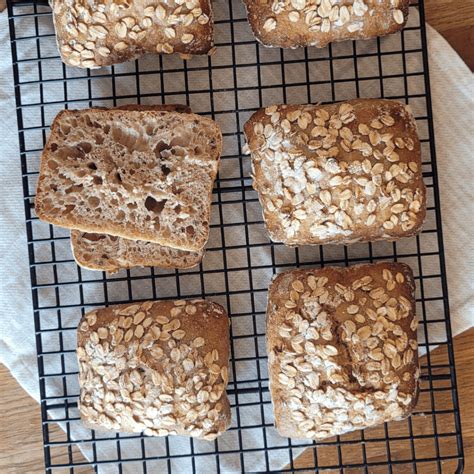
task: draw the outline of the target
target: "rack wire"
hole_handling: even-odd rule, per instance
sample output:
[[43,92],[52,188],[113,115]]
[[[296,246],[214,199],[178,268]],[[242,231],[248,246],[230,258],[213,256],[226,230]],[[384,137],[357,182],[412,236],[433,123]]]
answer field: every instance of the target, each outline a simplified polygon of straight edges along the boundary
[[[337,43],[322,49],[281,50],[264,48],[254,40],[246,20],[245,11],[239,0],[216,0],[216,55],[184,61],[177,57],[154,56],[96,71],[68,68],[61,63],[56,48],[50,8],[42,1],[8,0],[8,10],[11,39],[37,351],[46,472],[297,472],[368,472],[458,473],[463,471],[463,454],[446,281],[428,69],[423,3],[411,4],[408,27],[394,36],[366,41]],[[187,103],[196,112],[217,119],[224,132],[224,153],[213,196],[211,234],[206,256],[199,268],[185,271],[134,269],[113,275],[83,270],[75,265],[69,246],[68,231],[37,221],[33,203],[40,156],[53,116],[62,109],[120,105],[124,103]],[[421,395],[414,415],[406,420],[310,444],[279,438],[274,429],[268,387],[264,333],[266,291],[272,275],[284,269],[302,266],[346,265],[383,259],[407,262],[413,269],[417,280],[417,304],[420,349],[427,353],[422,360]],[[251,187],[249,159],[242,155],[244,122],[256,108],[275,103],[304,103],[331,102],[355,97],[386,97],[408,102],[416,115],[422,145],[424,178],[428,188],[428,218],[420,236],[395,242],[336,246],[288,248],[267,241],[257,197]],[[134,300],[204,296],[224,305],[232,316],[231,380],[228,388],[233,414],[232,428],[214,443],[165,437],[160,443],[140,435],[106,434],[82,429],[77,410],[78,387],[75,354],[75,332],[80,315],[93,307]]]

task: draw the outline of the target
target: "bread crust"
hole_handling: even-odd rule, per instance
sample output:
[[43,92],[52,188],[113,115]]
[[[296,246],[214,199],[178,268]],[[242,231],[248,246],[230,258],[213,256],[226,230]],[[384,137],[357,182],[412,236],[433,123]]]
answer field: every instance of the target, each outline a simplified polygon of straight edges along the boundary
[[220,305],[203,300],[175,301],[153,301],[113,306],[92,311],[83,316],[79,324],[77,352],[79,364],[80,397],[79,406],[82,421],[86,426],[97,429],[136,433],[143,432],[149,436],[185,435],[208,440],[214,439],[229,427],[231,419],[230,405],[226,392],[228,380],[229,348],[229,317]]
[[320,439],[406,417],[411,413],[418,399],[420,370],[418,361],[414,289],[415,285],[411,269],[406,264],[383,262],[375,264],[288,271],[277,276],[270,286],[267,311],[267,348],[269,356],[270,389],[274,410],[276,427],[281,436],[304,439]]
[[135,59],[146,53],[170,54],[174,52],[187,55],[207,54],[212,48],[214,32],[212,7],[209,0],[192,0],[186,3],[166,2],[145,2],[141,0],[126,0],[122,2],[113,1],[98,5],[77,0],[51,0],[57,43],[63,62],[71,66],[86,68],[97,68]]
[[196,252],[203,248],[208,239],[212,188],[216,176],[222,148],[222,136],[219,126],[209,118],[151,106],[129,106],[124,108],[108,109],[65,110],[59,113],[53,122],[50,136],[42,155],[35,205],[36,212],[39,218],[56,225],[85,232],[108,234],[135,240],[145,240],[169,247]]
[[[345,1],[346,9],[341,15],[343,5],[333,5],[327,0],[323,0],[326,6],[319,5],[313,0],[244,0],[247,10],[248,18],[255,37],[264,45],[269,47],[292,48],[311,46],[324,47],[330,43],[345,40],[366,39],[395,33],[405,26],[409,11],[409,0],[362,0],[357,0],[350,5]],[[358,4],[357,15],[352,9],[352,4]]]
[[294,246],[333,243],[349,243],[380,240],[393,240],[413,235],[420,231],[426,215],[426,190],[422,176],[421,150],[414,117],[409,107],[396,101],[380,99],[357,99],[325,105],[277,105],[258,110],[245,124],[244,129],[252,159],[253,185],[259,195],[266,227],[272,241]]
[[163,246],[150,242],[135,240],[131,240],[105,234],[91,234],[72,230],[71,235],[71,247],[76,263],[82,267],[91,270],[105,271],[112,274],[122,269],[128,269],[136,267],[151,267],[185,269],[194,267],[202,261],[204,251],[190,252]]

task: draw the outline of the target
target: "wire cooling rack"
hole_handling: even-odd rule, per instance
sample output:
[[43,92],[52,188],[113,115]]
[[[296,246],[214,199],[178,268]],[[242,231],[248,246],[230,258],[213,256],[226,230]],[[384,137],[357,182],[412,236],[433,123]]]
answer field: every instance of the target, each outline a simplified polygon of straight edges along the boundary
[[[150,56],[118,66],[91,71],[64,67],[57,54],[50,8],[45,3],[9,0],[8,9],[12,51],[38,361],[46,472],[276,472],[316,472],[332,469],[336,472],[415,472],[462,472],[463,457],[445,273],[428,72],[423,3],[410,6],[410,20],[403,32],[385,38],[334,44],[322,50],[314,48],[289,51],[263,48],[254,41],[240,0],[215,0],[217,54],[185,61],[176,56]],[[62,109],[120,105],[124,103],[187,103],[195,112],[210,116],[220,123],[224,136],[224,154],[213,196],[211,234],[205,258],[199,268],[186,271],[134,269],[111,275],[79,269],[72,260],[68,231],[37,221],[33,204],[40,155],[53,117]],[[417,282],[417,311],[420,322],[418,338],[423,353],[437,345],[442,347],[422,359],[421,396],[414,415],[410,419],[311,444],[283,439],[275,433],[269,396],[264,335],[266,292],[273,273],[297,266],[345,265],[383,259],[404,261],[413,268]],[[290,248],[268,242],[256,193],[251,189],[249,158],[242,156],[242,123],[259,107],[276,103],[309,103],[337,101],[357,97],[384,97],[409,102],[417,118],[423,153],[423,173],[428,189],[428,218],[420,236],[392,243]],[[157,440],[136,435],[103,434],[86,430],[80,424],[77,407],[78,386],[75,353],[75,329],[82,313],[94,307],[133,300],[204,296],[224,305],[232,316],[231,380],[228,388],[234,418],[230,430],[213,443],[172,437]]]

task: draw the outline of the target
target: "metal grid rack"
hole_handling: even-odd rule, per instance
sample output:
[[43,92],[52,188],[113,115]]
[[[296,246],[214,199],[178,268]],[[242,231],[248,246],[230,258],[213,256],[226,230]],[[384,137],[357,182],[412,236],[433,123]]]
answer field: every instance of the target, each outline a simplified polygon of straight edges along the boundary
[[[411,5],[409,23],[403,32],[386,38],[334,44],[322,50],[314,48],[288,51],[264,48],[255,42],[246,20],[244,8],[239,0],[215,0],[217,54],[185,61],[177,57],[148,56],[137,61],[95,71],[66,68],[57,54],[50,8],[43,2],[8,0],[11,39],[37,349],[46,472],[101,472],[293,472],[298,471],[371,472],[462,472],[463,458],[446,282],[430,96],[423,3]],[[37,221],[33,204],[39,159],[53,116],[63,108],[81,108],[95,105],[112,106],[127,103],[187,103],[195,112],[210,116],[220,123],[225,139],[220,174],[214,190],[210,241],[204,261],[198,268],[185,271],[134,269],[109,276],[104,273],[85,271],[75,265],[69,246],[69,232]],[[412,418],[317,443],[307,444],[280,438],[274,430],[268,390],[264,333],[266,290],[273,273],[296,266],[344,265],[381,259],[398,260],[410,264],[416,275],[420,349],[426,351],[438,345],[442,347],[422,359],[421,397]],[[293,249],[270,243],[265,234],[257,197],[251,186],[248,157],[242,156],[242,124],[256,108],[274,103],[310,103],[335,101],[355,97],[387,97],[410,103],[417,118],[423,152],[423,172],[429,195],[427,221],[420,236],[395,242]],[[233,412],[232,428],[214,443],[166,438],[160,442],[141,436],[99,434],[81,428],[77,407],[77,366],[75,358],[75,330],[81,314],[92,307],[133,300],[197,296],[209,298],[224,305],[232,316],[231,380],[228,388]]]

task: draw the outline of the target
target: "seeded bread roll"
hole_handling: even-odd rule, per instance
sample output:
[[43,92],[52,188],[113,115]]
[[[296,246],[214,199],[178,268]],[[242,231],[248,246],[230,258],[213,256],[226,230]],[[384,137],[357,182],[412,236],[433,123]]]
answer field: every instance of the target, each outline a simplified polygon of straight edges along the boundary
[[90,428],[136,433],[142,432],[149,436],[184,435],[209,440],[214,439],[228,428],[231,420],[230,407],[226,392],[228,380],[229,346],[229,319],[223,308],[215,303],[200,300],[180,301],[149,301],[138,304],[117,305],[90,312],[81,319],[78,330],[78,345],[77,352],[79,364],[80,399],[79,407],[82,421]]
[[167,2],[156,0],[149,2],[141,0],[113,0],[101,3],[72,0],[51,0],[57,41],[63,62],[71,66],[86,68],[97,68],[134,59],[146,53],[154,53],[169,54],[175,52],[188,55],[208,53],[213,46],[213,18],[210,0],[190,0],[184,3],[173,0]]
[[155,110],[87,109],[79,111],[66,110],[59,113],[52,124],[50,136],[42,156],[35,204],[38,217],[53,224],[90,233],[103,233],[131,239],[145,240],[169,247],[196,252],[203,248],[208,238],[212,187],[216,177],[222,145],[222,136],[218,125],[210,119],[190,113]]
[[426,190],[422,178],[420,144],[416,129],[416,122],[408,106],[395,101],[374,99],[358,99],[329,105],[277,105],[258,110],[245,125],[244,129],[252,159],[254,187],[258,192],[266,226],[272,240],[290,245],[313,245],[329,243],[348,243],[379,240],[392,240],[416,234],[420,230],[426,214]]
[[403,418],[410,414],[418,398],[419,367],[416,334],[417,320],[415,316],[414,282],[411,270],[407,265],[396,263],[379,263],[345,268],[330,267],[308,270],[293,270],[279,275],[270,285],[267,313],[267,338],[271,396],[273,402],[276,428],[282,436],[303,439],[321,439]]
[[365,39],[395,33],[404,27],[409,13],[409,0],[350,0],[342,2],[331,0],[243,0],[247,8],[248,18],[255,36],[263,45],[272,47],[291,48],[310,46],[324,47],[331,42],[352,39]]
[[185,269],[194,267],[201,262],[204,251],[191,252],[165,247],[155,243],[138,240],[131,240],[105,234],[94,234],[77,231],[71,231],[71,246],[76,263],[86,269],[103,271],[114,273],[122,269],[127,269],[135,267],[152,267]]

